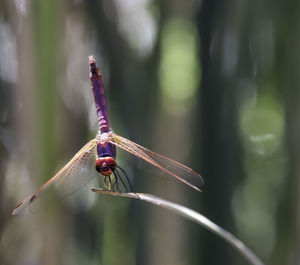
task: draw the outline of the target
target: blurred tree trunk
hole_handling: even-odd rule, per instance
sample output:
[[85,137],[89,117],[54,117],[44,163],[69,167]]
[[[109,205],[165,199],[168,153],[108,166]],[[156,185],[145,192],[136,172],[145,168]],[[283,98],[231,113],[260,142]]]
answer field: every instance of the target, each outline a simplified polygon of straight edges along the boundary
[[[237,93],[237,87],[233,80],[233,76],[226,76],[222,67],[223,52],[225,21],[226,12],[222,13],[224,7],[220,1],[203,1],[199,16],[199,29],[201,41],[202,80],[201,89],[201,95],[199,103],[201,115],[198,129],[200,135],[202,132],[201,143],[198,145],[201,146],[202,168],[202,174],[206,182],[203,190],[204,204],[204,214],[214,222],[234,233],[233,218],[231,212],[231,198],[234,186],[236,181],[235,176],[240,176],[240,164],[238,134],[237,130],[238,116],[236,97]],[[230,246],[209,233],[205,232],[201,236],[201,255],[203,258],[203,264],[237,264],[232,258],[230,251]]]
[[281,265],[282,264],[289,264],[294,265],[299,264],[300,257],[299,253],[300,243],[300,217],[299,213],[300,189],[300,165],[299,161],[300,153],[300,144],[299,140],[300,130],[300,109],[299,105],[300,99],[300,78],[299,74],[300,64],[300,58],[298,50],[300,42],[299,31],[300,25],[299,14],[300,8],[299,1],[292,0],[285,2],[279,3],[278,8],[280,11],[280,16],[278,16],[276,21],[277,34],[276,45],[277,49],[276,53],[278,56],[276,63],[277,74],[281,77],[277,79],[280,90],[285,99],[286,119],[286,141],[290,162],[288,176],[285,180],[283,188],[284,192],[277,215],[278,217],[277,228],[278,234],[275,247],[273,252],[271,264]]
[[[11,155],[12,147],[6,142],[12,143],[13,139],[7,136],[10,132],[13,123],[15,102],[13,100],[14,92],[13,94],[14,89],[13,82],[4,79],[6,76],[0,76],[0,133],[0,193],[0,197],[1,201],[5,202],[5,194],[4,190],[5,184],[5,177],[7,168],[7,164],[9,160],[9,156]],[[5,210],[6,203],[2,203],[0,207],[0,237],[2,237],[2,233],[9,218],[6,214],[6,208]],[[9,19],[9,9],[6,5],[6,3],[2,1],[0,4],[0,17],[5,21],[0,21],[0,26],[3,27]],[[12,42],[11,38],[10,40],[2,40],[2,42],[7,41]],[[0,255],[0,261],[2,258]]]

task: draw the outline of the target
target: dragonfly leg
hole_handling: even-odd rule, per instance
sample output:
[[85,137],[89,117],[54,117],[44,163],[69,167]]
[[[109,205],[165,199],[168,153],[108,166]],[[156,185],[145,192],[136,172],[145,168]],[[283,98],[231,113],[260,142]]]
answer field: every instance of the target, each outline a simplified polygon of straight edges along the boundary
[[120,174],[116,169],[115,172],[116,175],[120,180],[122,184],[125,189],[126,194],[128,191],[127,185],[125,183],[120,175]]
[[109,185],[108,186],[110,191],[112,187],[112,184],[111,175],[108,176],[108,181]]
[[103,181],[105,189],[110,190],[111,190],[112,186],[111,176],[110,175],[108,176],[104,176],[104,180]]
[[106,185],[107,179],[106,181],[107,177],[108,176],[104,176],[103,180],[103,184],[106,190],[107,188],[107,183]]
[[[120,167],[118,165],[118,167],[124,175],[126,179],[129,186],[129,191],[132,192],[133,192],[133,189],[131,183],[127,174],[125,170],[124,170]],[[120,176],[119,172],[118,174],[120,179],[126,190],[127,193],[128,191],[128,189],[126,185]]]
[[113,192],[114,190],[114,186],[116,186],[116,190],[121,193],[121,189],[120,191],[118,181],[119,177],[114,170],[113,174],[114,172],[114,182],[111,188],[112,188]]

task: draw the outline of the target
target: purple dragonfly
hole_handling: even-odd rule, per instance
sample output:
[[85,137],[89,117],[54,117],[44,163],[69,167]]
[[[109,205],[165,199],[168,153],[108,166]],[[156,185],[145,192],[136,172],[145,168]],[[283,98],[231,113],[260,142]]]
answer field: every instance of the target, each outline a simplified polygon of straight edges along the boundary
[[53,201],[57,201],[79,190],[96,177],[102,175],[105,188],[111,191],[121,192],[120,187],[121,185],[126,192],[132,191],[132,186],[126,172],[116,163],[116,147],[120,148],[156,167],[162,172],[186,184],[199,191],[203,183],[202,177],[191,169],[175,161],[153,152],[135,143],[116,134],[111,130],[108,116],[108,112],[105,99],[103,82],[94,58],[90,55],[89,59],[90,71],[90,79],[95,101],[96,109],[98,117],[99,131],[95,138],[89,141],[59,172],[32,194],[26,198],[14,209],[12,214],[15,215],[28,207],[30,212],[36,212],[47,208]]

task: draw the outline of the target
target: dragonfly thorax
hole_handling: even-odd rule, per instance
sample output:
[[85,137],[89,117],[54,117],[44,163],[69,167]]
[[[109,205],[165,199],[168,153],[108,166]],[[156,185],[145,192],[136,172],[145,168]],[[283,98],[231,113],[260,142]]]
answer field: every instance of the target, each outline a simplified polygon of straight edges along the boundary
[[101,157],[96,160],[95,167],[98,172],[105,176],[109,176],[110,175],[116,170],[117,166],[115,159],[112,157]]
[[106,133],[98,133],[96,137],[96,139],[101,143],[99,144],[104,144],[110,141],[110,139],[112,136],[113,132],[111,131],[110,131]]

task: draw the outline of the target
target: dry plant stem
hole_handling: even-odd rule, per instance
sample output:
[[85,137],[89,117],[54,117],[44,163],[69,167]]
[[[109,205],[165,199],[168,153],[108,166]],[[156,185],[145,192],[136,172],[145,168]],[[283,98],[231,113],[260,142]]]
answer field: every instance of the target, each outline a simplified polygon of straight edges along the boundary
[[265,265],[259,259],[247,246],[226,230],[220,227],[214,223],[204,216],[186,207],[180,205],[157,197],[149,194],[135,193],[118,193],[105,190],[97,188],[91,190],[100,194],[105,195],[120,197],[124,197],[138,199],[149,202],[167,209],[175,213],[193,221],[203,226],[212,232],[219,236],[232,245],[235,249],[239,251],[241,255],[245,257],[251,264],[258,265]]

